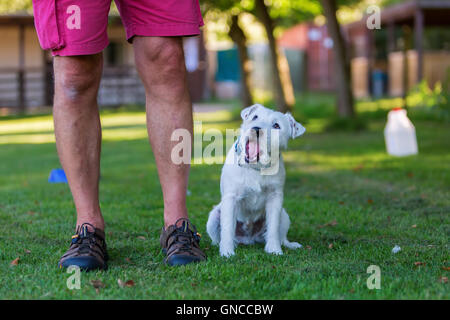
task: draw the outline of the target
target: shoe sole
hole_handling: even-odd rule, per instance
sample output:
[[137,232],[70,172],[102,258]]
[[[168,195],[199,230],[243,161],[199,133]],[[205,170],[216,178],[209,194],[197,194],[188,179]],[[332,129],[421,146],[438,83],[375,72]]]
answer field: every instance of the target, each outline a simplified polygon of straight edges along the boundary
[[95,258],[87,257],[75,257],[73,258],[69,258],[65,260],[61,263],[62,262],[58,263],[60,269],[65,269],[71,266],[77,266],[81,270],[87,272],[97,270],[101,270],[106,271],[108,268],[106,261],[102,264],[96,259]]

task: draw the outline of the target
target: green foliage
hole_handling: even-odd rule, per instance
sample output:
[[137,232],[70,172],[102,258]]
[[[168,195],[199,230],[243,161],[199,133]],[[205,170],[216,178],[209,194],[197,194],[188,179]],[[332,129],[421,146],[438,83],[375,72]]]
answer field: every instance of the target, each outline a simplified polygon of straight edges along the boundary
[[241,7],[240,1],[236,0],[201,0],[200,2],[201,10],[202,8],[202,12],[204,15],[207,11],[212,10],[227,11],[233,9],[238,9],[238,11]]
[[310,20],[321,13],[321,7],[319,1],[311,0],[294,1],[288,0],[271,0],[266,2],[269,6],[270,10],[269,12],[272,18],[276,20],[278,26],[288,27],[304,21]]
[[[414,107],[414,111],[417,113],[421,113],[421,116],[432,120],[433,118],[445,121],[450,121],[450,105],[449,80],[450,76],[448,76],[443,85],[439,82],[436,83],[434,89],[430,88],[425,79],[413,88],[409,93],[407,99],[408,106]],[[443,90],[443,88],[447,88],[447,90]],[[450,69],[448,73],[450,74]]]
[[450,67],[447,71],[447,75],[443,85],[443,90],[441,87],[441,96],[439,100],[438,101],[438,108],[442,111],[444,116],[446,120],[450,120]]
[[0,4],[0,14],[4,14],[21,12],[25,12],[32,13],[32,0],[7,0],[5,1],[1,1]]
[[406,0],[382,0],[381,3],[384,7],[397,4],[408,1]]
[[[319,2],[314,0],[290,1],[292,0],[270,0],[265,2],[269,7],[269,12],[271,16],[275,21],[277,26],[282,26],[287,27],[312,18],[320,14],[321,10]],[[211,10],[218,10],[226,14],[229,13],[237,14],[241,12],[246,12],[256,15],[255,10],[255,5],[254,0],[245,0],[241,1],[237,0],[200,0],[201,7],[204,14]]]
[[366,118],[359,116],[352,118],[346,118],[335,116],[328,121],[324,129],[329,132],[337,131],[341,131],[356,132],[366,130],[368,127],[368,121]]
[[438,82],[433,89],[430,88],[426,80],[422,80],[419,84],[417,84],[414,88],[409,91],[407,100],[408,106],[416,106],[428,108],[432,108],[438,106],[442,98],[442,85]]

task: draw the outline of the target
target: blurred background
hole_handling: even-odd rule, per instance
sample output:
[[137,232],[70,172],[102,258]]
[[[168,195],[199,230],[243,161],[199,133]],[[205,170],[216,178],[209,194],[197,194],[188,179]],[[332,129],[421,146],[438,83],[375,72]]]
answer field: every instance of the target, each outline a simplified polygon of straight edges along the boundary
[[[381,0],[304,0],[300,1],[278,0],[200,0],[205,23],[201,36],[184,38],[186,65],[189,75],[189,86],[193,100],[197,105],[226,102],[238,109],[254,102],[264,103],[282,111],[293,110],[296,104],[310,106],[302,113],[327,113],[339,119],[354,119],[357,112],[355,102],[361,101],[366,109],[387,109],[395,107],[416,107],[427,108],[439,118],[447,118],[449,113],[450,69],[450,0],[413,0],[409,1]],[[0,116],[15,113],[36,113],[52,105],[53,91],[52,54],[41,50],[34,28],[31,0],[10,0],[0,3]],[[116,8],[112,3],[108,32],[110,43],[105,52],[104,72],[99,93],[99,104],[103,107],[144,104],[144,90],[134,66],[132,46],[126,42],[125,33]],[[367,25],[378,22],[379,26],[374,29]]]
[[[206,235],[201,243],[208,255],[207,265],[182,271],[160,267],[162,259],[158,241],[164,206],[155,163],[148,142],[143,87],[134,66],[132,46],[126,42],[124,29],[114,3],[111,8],[108,30],[110,44],[104,51],[104,72],[98,97],[102,122],[101,206],[108,224],[108,243],[111,249],[111,273],[83,275],[84,281],[101,279],[107,286],[99,292],[88,284],[80,290],[67,290],[65,274],[54,271],[56,263],[65,250],[67,233],[76,221],[71,193],[66,183],[50,183],[49,173],[61,166],[56,151],[52,117],[53,73],[51,53],[41,50],[34,28],[31,0],[0,0],[0,273],[5,279],[0,287],[0,298],[79,299],[117,298],[232,299],[448,299],[450,182],[450,0],[241,0],[200,0],[205,25],[200,36],[185,38],[184,45],[189,88],[194,102],[194,120],[203,123],[193,129],[206,151],[213,137],[206,131],[238,128],[241,122],[239,115],[242,108],[256,102],[281,111],[289,111],[307,128],[306,135],[292,141],[283,155],[287,170],[284,205],[292,221],[288,237],[303,244],[306,249],[288,253],[284,258],[270,257],[258,246],[241,247],[235,263],[224,263]],[[208,213],[220,200],[219,182],[223,156],[215,152],[209,158],[195,155],[189,181],[188,210],[200,233],[204,234]],[[368,290],[366,284],[368,265],[379,265],[382,271],[382,290]],[[398,146],[414,145],[416,151],[401,157],[385,148],[388,136]],[[117,284],[118,277],[137,281],[134,288],[121,289]],[[404,115],[391,120],[386,124],[388,113]],[[413,125],[404,116],[405,112],[391,109],[404,108]]]

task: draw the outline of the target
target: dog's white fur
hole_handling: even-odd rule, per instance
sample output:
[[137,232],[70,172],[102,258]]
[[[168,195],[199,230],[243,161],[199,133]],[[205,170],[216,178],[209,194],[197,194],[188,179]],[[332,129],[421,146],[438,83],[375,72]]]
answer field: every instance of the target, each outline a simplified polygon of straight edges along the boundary
[[[213,244],[219,244],[221,255],[228,257],[234,255],[236,243],[251,244],[257,242],[265,242],[265,251],[274,254],[282,254],[281,244],[290,249],[296,249],[301,247],[300,243],[287,241],[287,235],[290,224],[289,216],[283,206],[283,191],[285,179],[285,170],[282,157],[278,149],[277,156],[272,159],[270,165],[278,168],[277,173],[265,175],[260,171],[265,169],[264,164],[275,151],[270,148],[270,135],[271,129],[277,128],[279,140],[279,147],[283,149],[287,147],[287,143],[290,138],[296,138],[304,133],[305,128],[288,113],[284,114],[264,107],[258,104],[245,108],[241,113],[243,123],[241,127],[241,135],[228,153],[225,164],[222,171],[220,187],[221,191],[221,202],[210,211],[207,227],[207,231],[212,240]],[[268,141],[267,150],[261,152],[258,161],[245,162],[247,140],[251,137],[254,126],[263,129],[259,141]],[[278,123],[279,128],[273,126]]]

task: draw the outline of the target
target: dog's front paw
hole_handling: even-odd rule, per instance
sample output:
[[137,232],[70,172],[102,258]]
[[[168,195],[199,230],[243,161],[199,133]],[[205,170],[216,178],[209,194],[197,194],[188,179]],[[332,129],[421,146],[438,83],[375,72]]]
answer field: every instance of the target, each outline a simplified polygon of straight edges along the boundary
[[278,243],[272,243],[268,242],[265,246],[265,250],[266,252],[271,254],[282,255],[283,253],[281,247],[282,246]]
[[290,249],[297,249],[302,248],[302,245],[297,242],[284,241],[283,244],[286,247]]
[[235,255],[234,248],[233,246],[226,245],[222,245],[221,243],[220,248],[220,255],[224,257],[230,257],[234,255]]

